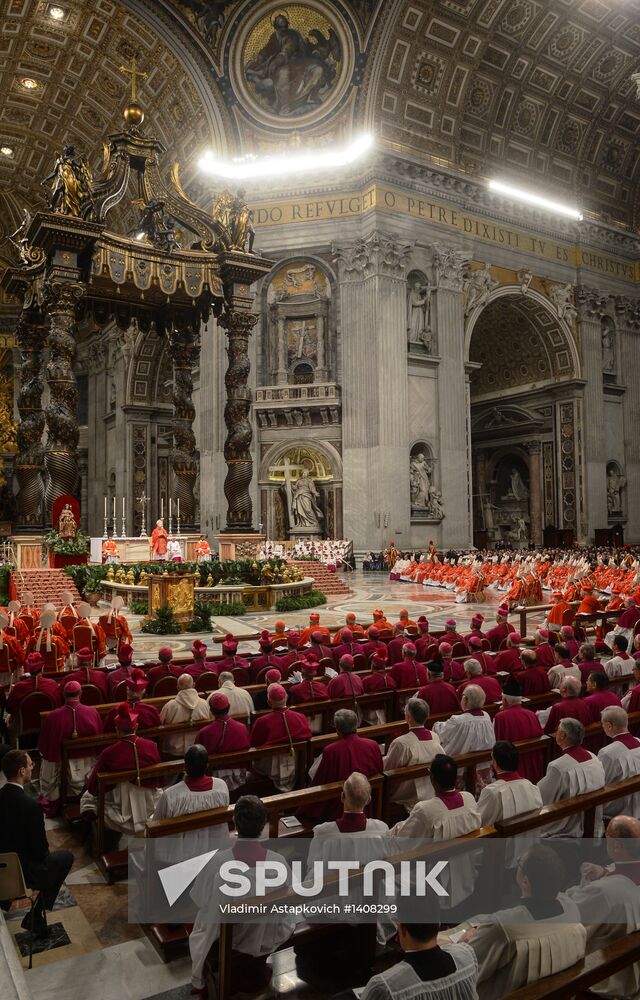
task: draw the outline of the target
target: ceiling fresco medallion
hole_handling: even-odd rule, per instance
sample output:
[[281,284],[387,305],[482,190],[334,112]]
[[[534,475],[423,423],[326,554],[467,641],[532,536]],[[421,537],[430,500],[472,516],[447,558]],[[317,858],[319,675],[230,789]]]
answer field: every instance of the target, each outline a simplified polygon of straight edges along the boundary
[[347,93],[352,79],[354,63],[354,46],[351,28],[335,6],[329,10],[321,3],[309,0],[304,3],[260,3],[253,15],[242,19],[232,34],[229,65],[232,85],[237,98],[244,109],[261,123],[282,128],[301,127],[318,122],[336,109]]

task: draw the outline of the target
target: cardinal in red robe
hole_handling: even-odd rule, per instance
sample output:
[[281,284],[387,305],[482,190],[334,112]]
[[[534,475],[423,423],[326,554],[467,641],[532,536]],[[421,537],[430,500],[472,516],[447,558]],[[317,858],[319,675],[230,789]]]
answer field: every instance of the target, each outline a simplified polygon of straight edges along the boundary
[[61,693],[59,685],[54,679],[41,676],[44,665],[44,660],[40,653],[30,653],[25,660],[25,669],[28,673],[12,687],[6,701],[6,708],[10,716],[15,717],[24,698],[33,691],[39,691],[50,696],[53,701],[53,708],[59,707],[61,702]]
[[171,647],[163,646],[158,651],[158,664],[154,667],[148,670],[147,676],[149,684],[149,689],[152,694],[156,682],[163,677],[168,676],[173,676],[178,677],[184,672],[180,666],[173,664],[172,659],[173,653]]
[[[521,685],[514,678],[507,678],[503,688],[502,708],[495,716],[493,722],[496,741],[505,741],[513,742],[543,736],[543,731],[536,714],[522,705],[523,693]],[[518,769],[520,774],[536,784],[545,772],[544,754],[536,752],[521,754]]]
[[85,647],[76,652],[77,669],[71,672],[67,675],[66,680],[76,680],[82,685],[91,684],[98,688],[102,696],[102,701],[107,702],[109,697],[107,677],[103,670],[100,670],[91,666],[94,660],[93,652],[89,648]]
[[244,670],[250,675],[251,669],[250,661],[243,657],[237,655],[238,641],[230,632],[225,637],[222,644],[223,658],[212,663],[210,669],[218,674],[224,671],[232,671],[235,669],[240,668]]
[[522,666],[520,657],[521,651],[519,647],[522,640],[519,632],[511,632],[507,640],[507,648],[497,653],[494,661],[496,672],[507,672],[511,674],[520,670]]
[[209,754],[230,753],[249,749],[250,744],[247,726],[235,719],[229,718],[229,699],[224,693],[217,691],[210,697],[209,704],[215,720],[208,724],[199,731],[196,737],[196,743],[203,745],[207,750]]
[[[383,772],[383,764],[380,746],[373,740],[361,737],[356,731],[357,725],[357,713],[343,709],[336,712],[334,723],[338,737],[337,741],[326,747],[309,770],[310,786],[320,785],[332,782],[344,782],[355,770],[368,777]],[[302,813],[306,821],[320,817],[324,820],[333,820],[341,814],[342,807],[338,798],[334,803],[327,802],[305,809]]]
[[[156,707],[143,701],[144,695],[148,686],[148,679],[140,668],[134,668],[130,677],[125,678],[126,690],[126,703],[130,705],[131,713],[137,715],[139,729],[150,729],[161,725],[160,715]],[[118,708],[117,705],[105,718],[103,726],[104,733],[115,731]]]
[[324,701],[328,700],[329,696],[327,685],[319,681],[314,680],[318,667],[318,665],[315,659],[305,658],[301,661],[302,667],[302,682],[294,684],[289,688],[289,698],[292,705],[318,701]]
[[498,650],[502,642],[510,632],[516,631],[514,627],[507,622],[509,610],[508,605],[502,603],[497,610],[496,615],[496,626],[486,632],[485,637],[491,642],[491,648],[494,652]]

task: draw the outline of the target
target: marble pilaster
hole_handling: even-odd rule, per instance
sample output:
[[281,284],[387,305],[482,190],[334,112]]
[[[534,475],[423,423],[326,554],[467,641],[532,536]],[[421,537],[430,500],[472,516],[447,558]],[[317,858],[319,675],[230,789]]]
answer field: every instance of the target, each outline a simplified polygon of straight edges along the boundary
[[626,497],[627,522],[625,528],[625,540],[634,540],[640,537],[640,505],[636,502],[640,492],[640,458],[638,450],[638,427],[640,427],[640,367],[638,363],[638,339],[640,335],[640,300],[636,299],[618,298],[616,302],[616,313],[620,350],[620,361],[619,370],[624,373],[624,383],[626,387],[622,402],[623,408],[623,436],[624,472],[627,482],[626,488],[623,493]]
[[433,300],[440,359],[438,400],[439,406],[441,488],[445,517],[443,539],[448,546],[466,547],[472,543],[469,510],[469,428],[464,353],[463,269],[468,260],[467,255],[440,244],[433,244],[433,263],[436,288]]
[[541,545],[543,540],[543,531],[542,518],[543,506],[541,464],[541,443],[537,441],[531,441],[526,446],[529,457],[530,525],[531,539],[535,545]]
[[581,286],[577,293],[583,368],[583,377],[586,381],[584,392],[585,424],[584,429],[585,477],[585,493],[587,532],[589,538],[593,539],[595,529],[607,527],[606,464],[607,460],[605,435],[603,431],[605,419],[603,391],[603,367],[601,337],[601,321],[607,306],[607,298],[594,289]]
[[396,538],[400,547],[408,536],[410,515],[406,335],[406,262],[411,246],[380,233],[375,233],[349,247],[333,247],[339,273],[343,331],[342,351],[343,445],[344,486],[343,503],[345,536],[353,539],[355,549],[370,547],[373,538],[382,547],[387,536]]

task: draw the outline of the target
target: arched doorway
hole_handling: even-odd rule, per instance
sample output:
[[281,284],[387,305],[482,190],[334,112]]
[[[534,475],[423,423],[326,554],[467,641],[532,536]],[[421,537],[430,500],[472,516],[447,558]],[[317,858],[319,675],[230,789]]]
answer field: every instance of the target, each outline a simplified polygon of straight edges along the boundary
[[319,535],[324,538],[342,538],[342,468],[339,454],[327,442],[307,444],[303,442],[291,442],[284,445],[276,445],[268,450],[262,460],[260,470],[260,498],[261,520],[268,539],[285,540],[292,536],[294,526],[291,508],[292,488],[302,474],[306,474],[313,482],[317,495],[317,504],[322,513],[319,526]]
[[569,323],[555,314],[549,301],[537,291],[529,290],[525,296],[514,287],[499,288],[484,307],[470,315],[466,336],[471,383],[471,440],[473,464],[474,543],[480,547],[505,543],[524,548],[530,543],[569,543],[583,535],[582,446],[582,383],[579,378],[579,358]]

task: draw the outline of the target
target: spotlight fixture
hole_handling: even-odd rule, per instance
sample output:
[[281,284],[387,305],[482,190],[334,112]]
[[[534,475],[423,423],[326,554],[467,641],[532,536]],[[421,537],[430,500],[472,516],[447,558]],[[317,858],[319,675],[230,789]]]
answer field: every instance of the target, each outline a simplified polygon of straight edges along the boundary
[[547,210],[559,214],[563,215],[578,221],[582,220],[583,216],[579,209],[569,206],[564,205],[528,191],[520,189],[496,180],[490,180],[488,184],[489,189],[496,192]]
[[22,77],[19,82],[22,87],[27,90],[35,90],[38,86],[38,82],[34,79],[30,77]]
[[11,157],[14,155],[14,151],[13,147],[6,145],[2,145],[0,148],[0,154],[6,157]]
[[60,21],[64,19],[66,15],[66,13],[63,7],[56,5],[51,5],[48,10],[48,13],[51,18],[55,20]]
[[373,145],[374,137],[370,134],[363,134],[347,146],[329,151],[324,151],[313,148],[304,151],[273,156],[257,157],[251,154],[228,161],[218,160],[211,151],[201,157],[199,164],[201,170],[214,176],[236,181],[273,177],[319,171],[348,165],[363,156]]

